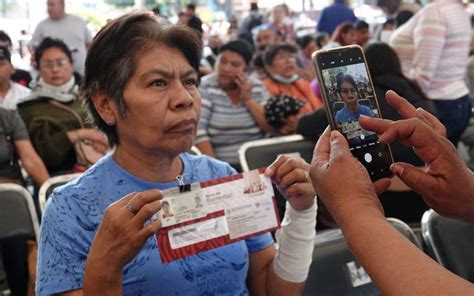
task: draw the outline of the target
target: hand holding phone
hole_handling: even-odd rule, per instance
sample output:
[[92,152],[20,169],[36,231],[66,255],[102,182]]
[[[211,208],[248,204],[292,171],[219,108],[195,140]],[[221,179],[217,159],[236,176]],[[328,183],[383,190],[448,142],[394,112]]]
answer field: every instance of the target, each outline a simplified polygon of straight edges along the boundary
[[363,129],[357,121],[361,115],[372,117],[381,117],[380,110],[363,51],[358,45],[349,46],[317,51],[312,57],[313,65],[317,74],[326,111],[331,128],[336,129],[343,134],[349,144],[349,148],[353,155],[365,166],[372,180],[376,180],[391,176],[390,166],[393,162],[392,156],[389,145],[380,143],[377,134]]

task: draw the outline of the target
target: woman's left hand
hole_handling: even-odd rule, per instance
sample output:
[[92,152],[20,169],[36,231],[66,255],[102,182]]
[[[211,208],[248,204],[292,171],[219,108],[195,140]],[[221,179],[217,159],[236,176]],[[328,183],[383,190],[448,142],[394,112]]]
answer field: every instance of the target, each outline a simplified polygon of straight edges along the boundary
[[315,203],[315,193],[309,174],[310,165],[300,158],[284,155],[280,155],[266,170],[264,175],[271,177],[273,182],[275,183],[279,191],[285,196],[287,200],[295,210],[300,211],[310,208]]

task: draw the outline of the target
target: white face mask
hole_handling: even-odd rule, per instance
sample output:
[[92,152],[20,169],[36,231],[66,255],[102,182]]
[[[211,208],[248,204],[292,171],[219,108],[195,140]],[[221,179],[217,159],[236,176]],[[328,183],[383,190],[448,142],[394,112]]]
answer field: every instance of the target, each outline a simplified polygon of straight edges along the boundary
[[291,84],[300,78],[298,74],[294,74],[289,78],[284,77],[278,74],[272,74],[271,77],[275,80],[282,83]]

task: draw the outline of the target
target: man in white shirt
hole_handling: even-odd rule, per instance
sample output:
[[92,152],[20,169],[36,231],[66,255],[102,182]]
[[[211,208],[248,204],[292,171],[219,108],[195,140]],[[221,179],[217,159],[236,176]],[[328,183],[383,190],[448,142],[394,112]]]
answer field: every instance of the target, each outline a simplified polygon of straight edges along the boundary
[[15,72],[15,70],[11,63],[11,57],[9,52],[6,47],[0,46],[0,107],[8,109],[16,109],[17,104],[21,98],[25,97],[30,94],[30,89],[27,88],[19,84],[13,82],[10,78]]
[[88,29],[85,21],[79,17],[70,14],[66,14],[64,0],[47,0],[47,6],[49,18],[42,21],[37,25],[30,44],[33,48],[37,47],[45,37],[49,37],[59,39],[66,43],[73,55],[75,71],[82,75],[84,68],[84,64],[88,45],[90,44],[92,37]]

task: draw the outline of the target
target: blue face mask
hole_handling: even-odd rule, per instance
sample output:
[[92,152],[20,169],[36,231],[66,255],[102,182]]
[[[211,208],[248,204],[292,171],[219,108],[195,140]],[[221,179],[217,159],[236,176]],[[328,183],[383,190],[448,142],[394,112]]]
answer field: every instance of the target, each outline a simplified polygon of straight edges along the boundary
[[291,84],[300,78],[298,74],[294,74],[289,78],[284,77],[278,74],[272,74],[271,77],[275,80],[279,82],[287,84]]

